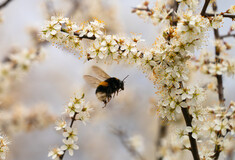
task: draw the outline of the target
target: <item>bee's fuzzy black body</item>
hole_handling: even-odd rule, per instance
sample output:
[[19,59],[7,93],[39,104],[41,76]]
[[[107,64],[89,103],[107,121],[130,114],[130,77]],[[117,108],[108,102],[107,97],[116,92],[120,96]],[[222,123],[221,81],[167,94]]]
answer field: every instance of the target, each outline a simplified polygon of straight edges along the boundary
[[[122,90],[124,90],[124,80],[129,76],[126,76],[123,80],[119,80],[119,79],[115,77],[111,77],[100,68],[97,66],[92,66],[92,70],[100,77],[98,78],[89,75],[84,75],[84,79],[93,87],[96,88],[96,95],[99,100],[103,102],[104,102],[105,105],[104,108],[106,105],[111,99],[112,98]],[[103,78],[103,81],[100,80],[99,78]]]
[[107,102],[109,102],[113,95],[114,97],[116,92],[117,95],[120,90],[124,90],[124,86],[123,81],[120,80],[114,77],[112,77],[100,83],[96,90],[96,94],[99,100],[103,101],[105,104],[105,106]]

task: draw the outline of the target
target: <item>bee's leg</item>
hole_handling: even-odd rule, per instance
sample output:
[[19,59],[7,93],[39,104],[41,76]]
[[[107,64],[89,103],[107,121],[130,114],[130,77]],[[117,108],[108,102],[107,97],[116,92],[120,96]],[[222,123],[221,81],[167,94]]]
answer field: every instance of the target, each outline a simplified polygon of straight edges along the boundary
[[108,102],[111,100],[112,96],[113,95],[109,95],[108,98]]
[[112,94],[111,93],[108,100],[109,102],[112,98]]
[[107,104],[106,102],[105,105],[101,108],[105,108]]
[[107,104],[107,101],[106,100],[102,101],[104,102],[104,106],[101,108],[105,108]]

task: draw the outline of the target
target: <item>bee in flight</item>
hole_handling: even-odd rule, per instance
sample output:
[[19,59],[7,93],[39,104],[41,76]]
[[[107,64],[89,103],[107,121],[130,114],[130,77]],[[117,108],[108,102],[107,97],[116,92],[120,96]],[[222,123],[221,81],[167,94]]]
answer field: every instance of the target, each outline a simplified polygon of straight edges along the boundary
[[129,76],[127,76],[122,80],[120,80],[115,77],[111,77],[100,68],[96,66],[92,66],[92,70],[96,73],[98,77],[104,80],[105,81],[102,81],[99,79],[89,75],[84,75],[84,77],[85,81],[93,87],[96,88],[96,95],[99,100],[103,102],[104,102],[105,105],[104,108],[106,105],[111,99],[113,97],[117,94],[122,90],[124,90],[124,80]]

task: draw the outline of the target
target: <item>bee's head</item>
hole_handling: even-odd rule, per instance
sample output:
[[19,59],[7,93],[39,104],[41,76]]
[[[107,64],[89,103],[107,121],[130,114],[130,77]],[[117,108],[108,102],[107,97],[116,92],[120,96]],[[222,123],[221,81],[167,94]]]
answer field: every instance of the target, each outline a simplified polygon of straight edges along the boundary
[[124,90],[124,82],[122,81],[120,81],[119,86],[120,89],[123,90]]
[[119,83],[121,84],[119,84],[121,89],[124,90],[124,83],[125,79],[130,75],[128,75]]

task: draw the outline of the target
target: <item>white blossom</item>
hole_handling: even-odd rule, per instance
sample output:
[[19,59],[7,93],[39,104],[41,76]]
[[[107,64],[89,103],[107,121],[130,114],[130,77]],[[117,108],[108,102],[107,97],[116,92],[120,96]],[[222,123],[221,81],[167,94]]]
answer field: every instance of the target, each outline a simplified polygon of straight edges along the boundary
[[60,160],[60,156],[65,153],[64,152],[64,151],[59,148],[55,148],[53,149],[48,153],[48,157],[50,157],[55,160]]
[[66,127],[64,133],[63,131],[63,136],[68,139],[70,139],[74,141],[77,141],[78,140],[77,133],[78,132],[77,128]]
[[73,152],[74,150],[78,150],[79,148],[74,142],[72,139],[67,139],[69,140],[64,139],[63,141],[64,145],[61,146],[61,149],[65,151],[66,150],[68,150],[70,156],[73,156]]

